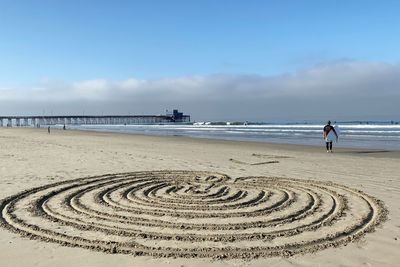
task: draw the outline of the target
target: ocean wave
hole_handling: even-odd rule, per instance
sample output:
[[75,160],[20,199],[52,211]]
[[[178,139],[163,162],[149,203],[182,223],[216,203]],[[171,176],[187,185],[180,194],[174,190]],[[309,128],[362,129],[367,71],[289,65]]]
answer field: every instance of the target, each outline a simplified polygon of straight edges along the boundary
[[[245,140],[263,142],[288,143],[291,144],[305,144],[320,145],[323,143],[322,134],[323,125],[316,124],[312,125],[308,124],[292,124],[248,125],[179,125],[170,124],[166,125],[90,125],[72,126],[69,128],[98,131],[127,133],[151,135],[176,135],[203,138],[211,138],[231,140]],[[357,147],[380,148],[400,149],[400,125],[387,124],[363,125],[349,124],[347,125],[340,125],[340,142],[336,145],[347,147]]]

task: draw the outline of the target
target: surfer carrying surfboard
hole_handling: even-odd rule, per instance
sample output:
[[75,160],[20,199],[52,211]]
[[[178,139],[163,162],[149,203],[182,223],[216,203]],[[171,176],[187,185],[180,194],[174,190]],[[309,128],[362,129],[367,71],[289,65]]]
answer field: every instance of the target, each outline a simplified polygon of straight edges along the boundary
[[324,126],[323,133],[323,138],[325,139],[327,152],[331,152],[332,154],[332,144],[334,139],[336,139],[337,142],[338,140],[338,134],[333,126],[331,126],[331,121],[329,121],[328,120],[327,125]]

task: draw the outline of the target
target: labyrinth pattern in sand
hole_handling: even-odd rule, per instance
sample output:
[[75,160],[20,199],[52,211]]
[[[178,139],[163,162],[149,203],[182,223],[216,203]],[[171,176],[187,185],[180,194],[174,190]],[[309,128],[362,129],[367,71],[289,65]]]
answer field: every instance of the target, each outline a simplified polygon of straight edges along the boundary
[[381,202],[363,192],[333,183],[297,179],[262,177],[246,177],[233,179],[223,174],[192,171],[154,171],[105,175],[55,183],[25,191],[5,199],[0,203],[1,213],[0,222],[3,227],[28,237],[57,243],[68,246],[87,248],[106,252],[163,257],[189,257],[240,258],[249,259],[259,257],[284,256],[315,251],[348,243],[371,231],[386,218],[386,211]]

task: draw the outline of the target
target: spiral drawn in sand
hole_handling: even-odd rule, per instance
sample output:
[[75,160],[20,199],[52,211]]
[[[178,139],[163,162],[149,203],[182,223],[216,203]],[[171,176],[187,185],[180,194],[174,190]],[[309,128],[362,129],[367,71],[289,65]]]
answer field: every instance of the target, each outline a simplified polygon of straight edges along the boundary
[[338,184],[296,179],[261,177],[247,177],[234,179],[222,174],[191,171],[154,171],[105,175],[55,183],[29,190],[5,199],[0,203],[1,211],[0,223],[4,227],[28,237],[57,243],[68,246],[87,248],[106,252],[168,257],[252,258],[274,256],[288,256],[298,253],[311,252],[330,247],[346,244],[372,230],[386,218],[386,211],[381,202],[361,192]]

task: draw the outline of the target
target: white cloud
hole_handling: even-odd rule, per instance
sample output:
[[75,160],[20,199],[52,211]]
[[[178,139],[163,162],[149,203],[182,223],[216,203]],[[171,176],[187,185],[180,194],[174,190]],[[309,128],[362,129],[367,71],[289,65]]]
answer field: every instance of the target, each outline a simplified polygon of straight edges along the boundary
[[[398,116],[395,111],[394,101],[400,102],[400,65],[377,63],[344,61],[318,65],[312,68],[274,76],[219,74],[204,76],[191,76],[153,80],[143,80],[132,78],[124,80],[109,80],[101,79],[81,81],[70,83],[47,80],[41,81],[39,85],[28,88],[4,88],[0,90],[0,113],[9,113],[35,113],[35,107],[52,106],[60,112],[74,112],[81,105],[96,114],[102,111],[124,113],[128,110],[141,113],[150,112],[152,107],[154,113],[168,107],[179,107],[199,118],[206,116],[211,117],[206,119],[252,117],[257,118],[281,117],[289,118],[293,112],[300,118],[324,116],[329,115],[329,111],[324,111],[332,100],[344,113],[337,115],[350,117],[372,114],[387,116]],[[30,102],[19,111],[17,105],[10,109],[10,103],[24,103]]]

